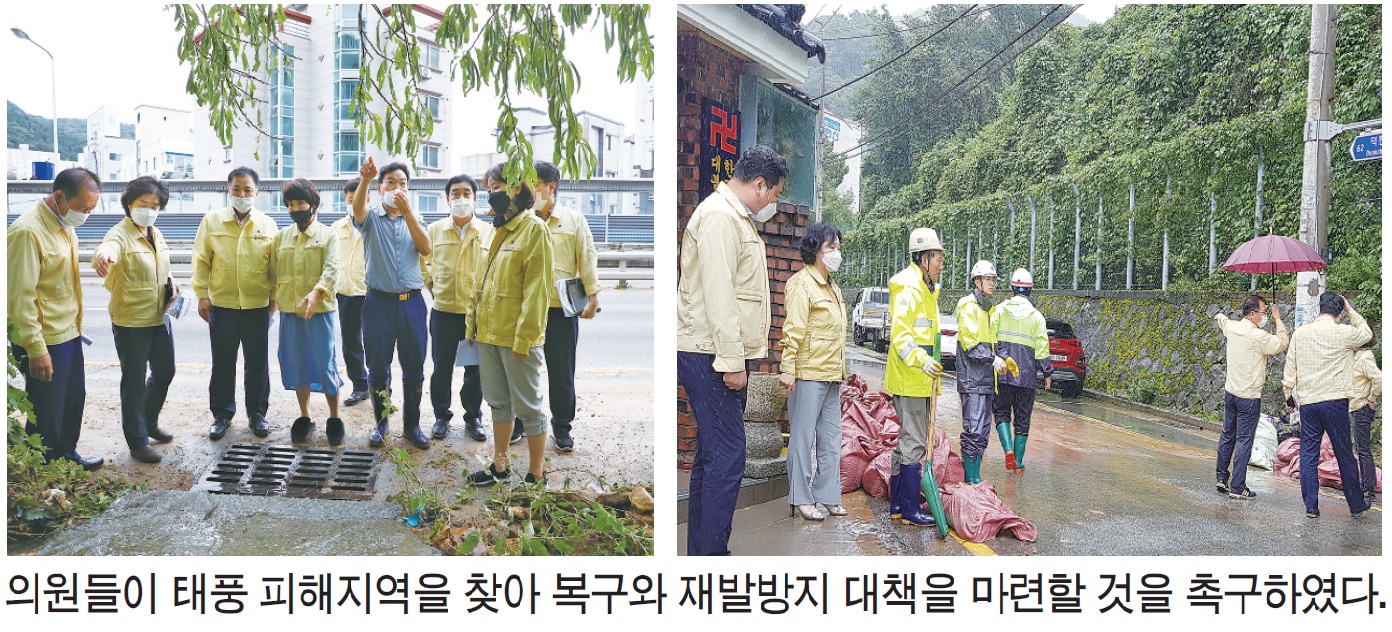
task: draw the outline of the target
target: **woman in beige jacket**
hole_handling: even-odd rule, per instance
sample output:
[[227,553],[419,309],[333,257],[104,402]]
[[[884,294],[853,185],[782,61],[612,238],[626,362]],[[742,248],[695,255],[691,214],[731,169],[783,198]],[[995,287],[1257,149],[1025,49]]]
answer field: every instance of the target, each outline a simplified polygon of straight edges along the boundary
[[[785,288],[784,304],[786,313],[783,328],[780,384],[787,390],[790,432],[787,458],[790,511],[806,520],[822,520],[828,515],[846,515],[840,500],[840,471],[841,421],[839,391],[845,376],[846,311],[840,290],[830,277],[841,263],[839,230],[832,224],[818,223],[808,227],[799,245],[804,267],[790,278]],[[826,514],[819,510],[816,502],[826,507]],[[812,465],[816,461],[815,477]]]

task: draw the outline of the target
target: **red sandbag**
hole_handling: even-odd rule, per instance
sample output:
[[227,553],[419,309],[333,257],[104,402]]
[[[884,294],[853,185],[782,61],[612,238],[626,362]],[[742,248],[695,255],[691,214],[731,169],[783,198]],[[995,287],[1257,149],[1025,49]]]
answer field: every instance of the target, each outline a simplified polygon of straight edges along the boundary
[[[1320,486],[1342,489],[1342,484],[1339,468],[1328,435],[1324,435],[1320,446],[1318,472],[1318,478]],[[1276,466],[1276,472],[1280,475],[1296,479],[1300,478],[1300,439],[1293,436],[1278,446]],[[1382,469],[1375,467],[1375,491],[1382,492]]]
[[994,539],[1000,531],[1009,531],[1018,541],[1033,542],[1037,537],[1037,527],[1016,514],[1002,503],[993,487],[987,482],[973,485],[957,483],[941,488],[944,510],[950,524],[960,538],[969,541],[979,543]]
[[840,487],[843,494],[853,491],[861,486],[862,478],[870,462],[866,457],[859,453],[847,452],[844,440],[840,460]]
[[872,460],[867,467],[861,480],[861,484],[864,488],[866,493],[876,498],[886,498],[889,494],[889,482],[892,455],[892,451],[885,451]]

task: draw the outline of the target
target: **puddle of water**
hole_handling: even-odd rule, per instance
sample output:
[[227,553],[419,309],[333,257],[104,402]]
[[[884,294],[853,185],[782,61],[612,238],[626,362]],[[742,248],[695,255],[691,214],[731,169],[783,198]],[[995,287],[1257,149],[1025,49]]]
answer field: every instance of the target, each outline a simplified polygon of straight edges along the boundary
[[1144,418],[1132,414],[1127,410],[1110,407],[1087,399],[1066,399],[1055,393],[1049,392],[1040,392],[1036,398],[1036,402],[1046,404],[1053,407],[1139,433],[1188,447],[1207,450],[1216,449],[1216,439],[1199,434],[1196,430],[1175,427],[1169,420]]

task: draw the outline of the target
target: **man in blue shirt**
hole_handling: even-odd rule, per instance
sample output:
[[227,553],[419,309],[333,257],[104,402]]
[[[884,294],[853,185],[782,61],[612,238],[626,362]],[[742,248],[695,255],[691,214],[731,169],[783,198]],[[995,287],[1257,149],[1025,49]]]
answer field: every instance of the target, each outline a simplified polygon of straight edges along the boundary
[[[424,377],[423,369],[427,335],[427,311],[421,291],[424,284],[421,272],[421,256],[430,254],[431,246],[425,228],[410,206],[408,188],[410,177],[408,167],[400,162],[388,163],[379,172],[372,158],[368,158],[360,168],[361,179],[352,206],[353,224],[363,235],[367,293],[363,306],[364,341],[376,427],[368,438],[372,447],[382,447],[388,426],[384,393],[390,386],[390,363],[394,352],[399,353],[404,393],[402,409],[404,438],[420,449],[429,448],[430,442],[419,426]],[[368,185],[377,176],[381,205],[368,206]]]

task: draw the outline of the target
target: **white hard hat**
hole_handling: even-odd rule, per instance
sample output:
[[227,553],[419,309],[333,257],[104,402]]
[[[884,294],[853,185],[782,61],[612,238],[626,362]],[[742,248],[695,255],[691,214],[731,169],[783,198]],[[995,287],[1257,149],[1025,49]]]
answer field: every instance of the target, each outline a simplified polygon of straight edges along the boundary
[[1010,285],[1016,287],[1032,288],[1033,284],[1033,278],[1031,273],[1027,270],[1023,268],[1018,268],[1011,274]]
[[979,277],[988,277],[993,278],[997,277],[995,265],[991,262],[986,260],[980,260],[972,267],[970,275],[973,280]]
[[934,250],[943,251],[943,246],[935,230],[931,228],[922,227],[913,230],[910,236],[908,249],[909,253],[914,253],[926,250]]

